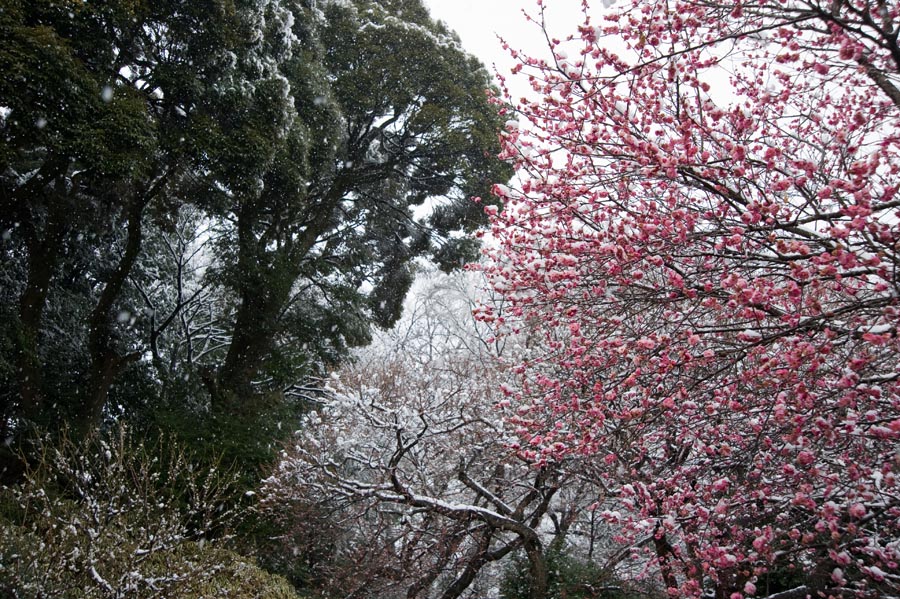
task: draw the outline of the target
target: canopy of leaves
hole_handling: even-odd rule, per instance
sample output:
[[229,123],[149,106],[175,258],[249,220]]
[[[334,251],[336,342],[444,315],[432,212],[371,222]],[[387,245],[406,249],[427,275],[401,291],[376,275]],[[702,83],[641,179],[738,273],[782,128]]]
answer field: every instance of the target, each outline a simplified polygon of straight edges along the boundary
[[[92,3],[7,0],[0,15],[2,33],[0,99],[0,222],[4,305],[0,366],[3,428],[15,430],[19,417],[47,423],[64,420],[92,427],[113,404],[124,412],[166,397],[186,406],[237,414],[259,411],[262,397],[270,398],[345,359],[349,347],[367,343],[372,326],[388,326],[398,318],[417,256],[431,257],[449,270],[472,258],[475,245],[467,236],[485,219],[472,196],[488,195],[489,183],[509,176],[509,168],[496,158],[500,120],[488,97],[489,76],[446,29],[432,21],[419,1],[384,3],[226,0]],[[190,379],[194,397],[186,404],[173,383]]]

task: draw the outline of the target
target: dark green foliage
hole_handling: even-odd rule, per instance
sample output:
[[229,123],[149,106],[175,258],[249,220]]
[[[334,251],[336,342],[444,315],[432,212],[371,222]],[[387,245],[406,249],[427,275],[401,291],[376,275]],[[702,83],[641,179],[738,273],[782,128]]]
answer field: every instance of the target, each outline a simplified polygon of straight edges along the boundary
[[348,557],[340,550],[347,545],[346,532],[337,516],[341,512],[337,506],[313,503],[296,502],[277,510],[277,515],[260,509],[248,519],[248,527],[253,526],[252,532],[256,539],[267,539],[266,543],[259,543],[254,552],[259,563],[269,571],[276,573],[290,581],[296,588],[322,597],[327,594],[321,590],[335,587],[335,574],[343,567],[352,570],[358,568],[360,564],[347,564]]
[[[21,286],[12,302],[19,309],[4,331],[14,356],[16,378],[1,409],[5,429],[16,416],[47,423],[58,419],[49,412],[95,424],[116,378],[136,356],[136,339],[128,339],[128,323],[118,319],[130,272],[141,251],[143,212],[182,201],[169,194],[192,165],[182,150],[189,113],[207,98],[214,82],[225,74],[217,65],[228,48],[225,38],[212,37],[200,31],[227,32],[233,30],[223,4],[197,11],[199,3],[120,1],[99,4],[57,1],[21,2],[3,1],[0,24],[5,42],[0,52],[0,71],[14,74],[0,82],[0,148],[0,228],[3,232],[4,271],[19,270]],[[51,346],[58,335],[69,336],[68,361],[55,362]],[[57,321],[47,308],[72,301],[71,319]],[[196,74],[185,80],[182,62]],[[68,393],[53,393],[62,386]]]
[[786,564],[763,574],[759,577],[756,583],[758,589],[767,595],[790,590],[810,583],[808,572],[806,568],[793,564]]
[[[243,417],[291,385],[340,363],[350,348],[369,342],[370,327],[394,324],[413,278],[413,260],[425,255],[449,270],[474,257],[477,244],[463,235],[485,221],[481,207],[470,199],[511,173],[496,157],[499,116],[487,98],[488,76],[445,29],[431,21],[420,1],[324,3],[325,15],[302,1],[243,2],[231,0],[119,0],[103,3],[3,0],[0,25],[5,42],[0,50],[0,215],[2,278],[16,283],[3,291],[6,310],[0,360],[2,429],[14,430],[20,418],[45,423],[69,421],[84,429],[95,426],[104,413],[128,417],[129,406],[176,402],[178,380],[196,382],[182,409]],[[186,217],[206,228],[191,239],[176,238]],[[174,240],[186,254],[202,243],[206,248],[189,262],[173,260]]]
[[[549,578],[549,591],[546,599],[646,599],[655,595],[630,583],[625,583],[617,579],[614,575],[595,564],[573,556],[569,552],[550,547],[546,555]],[[531,591],[528,561],[520,556],[515,559],[507,566],[500,584],[500,595],[502,599],[529,599]]]
[[171,435],[192,454],[199,464],[211,464],[220,462],[235,472],[240,493],[251,491],[257,487],[275,458],[282,443],[286,441],[292,431],[291,424],[296,422],[301,408],[295,404],[273,398],[266,402],[264,397],[258,397],[242,417],[210,411],[204,412],[182,406],[160,403],[152,405],[152,427],[157,427]]

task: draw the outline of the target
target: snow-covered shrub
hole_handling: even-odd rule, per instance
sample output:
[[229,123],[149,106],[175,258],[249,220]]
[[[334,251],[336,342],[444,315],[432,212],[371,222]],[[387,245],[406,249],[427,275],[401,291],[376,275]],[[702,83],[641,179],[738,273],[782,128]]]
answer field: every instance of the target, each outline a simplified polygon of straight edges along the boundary
[[205,596],[200,592],[230,564],[222,562],[207,538],[219,534],[235,521],[237,514],[232,497],[233,476],[216,468],[195,469],[187,455],[173,443],[164,440],[147,446],[124,428],[120,428],[78,442],[65,435],[53,441],[45,438],[36,442],[35,456],[22,484],[3,488],[0,501],[0,594],[16,597],[150,597]]
[[[302,599],[291,585],[285,578],[271,573],[259,567],[251,560],[231,551],[208,544],[200,550],[200,558],[207,564],[216,564],[215,575],[204,577],[202,581],[179,593],[167,596],[189,599],[216,599],[229,597],[239,599]],[[189,542],[188,546],[197,545]]]

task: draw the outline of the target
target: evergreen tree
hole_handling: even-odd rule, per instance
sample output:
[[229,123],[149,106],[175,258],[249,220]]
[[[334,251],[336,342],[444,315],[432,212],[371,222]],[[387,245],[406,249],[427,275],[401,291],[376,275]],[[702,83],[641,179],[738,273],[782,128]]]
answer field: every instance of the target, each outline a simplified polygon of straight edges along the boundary
[[[152,413],[156,396],[172,397],[173,381],[202,381],[207,393],[187,384],[178,397],[194,412],[210,410],[224,417],[257,415],[289,385],[342,359],[350,346],[367,343],[371,325],[386,326],[397,320],[417,256],[432,257],[448,270],[473,256],[474,244],[463,234],[481,223],[481,208],[469,200],[510,170],[496,159],[498,115],[487,99],[488,75],[443,26],[432,22],[420,1],[313,3],[297,0],[118,0],[97,4],[50,0],[2,0],[0,69],[9,75],[0,83],[0,241],[3,311],[0,350],[0,414],[5,435],[14,434],[23,420],[47,423],[72,422],[87,431],[112,409],[127,412],[140,403]],[[192,259],[192,273],[171,256],[171,245],[188,215],[206,237],[181,241],[207,248]],[[210,328],[195,319],[201,299]],[[200,335],[208,343],[214,330],[215,342],[194,353]]]

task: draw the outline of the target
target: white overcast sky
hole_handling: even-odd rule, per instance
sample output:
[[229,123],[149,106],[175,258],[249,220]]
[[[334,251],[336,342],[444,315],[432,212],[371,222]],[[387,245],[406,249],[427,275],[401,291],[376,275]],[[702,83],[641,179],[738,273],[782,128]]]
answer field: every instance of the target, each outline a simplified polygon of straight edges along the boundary
[[[523,9],[532,14],[537,14],[537,0],[424,0],[433,18],[443,21],[459,34],[465,49],[479,58],[492,72],[495,63],[501,73],[506,73],[514,63],[501,47],[497,34],[507,40],[513,48],[524,50],[527,54],[541,56],[547,52],[546,43],[537,27],[527,22],[522,13]],[[583,20],[581,9],[581,0],[550,0],[546,13],[549,28],[554,34],[561,37],[576,31]],[[597,0],[596,5],[602,6],[601,1]]]

